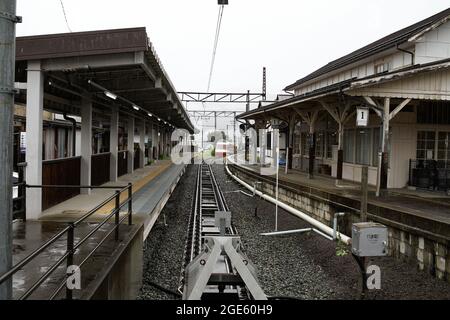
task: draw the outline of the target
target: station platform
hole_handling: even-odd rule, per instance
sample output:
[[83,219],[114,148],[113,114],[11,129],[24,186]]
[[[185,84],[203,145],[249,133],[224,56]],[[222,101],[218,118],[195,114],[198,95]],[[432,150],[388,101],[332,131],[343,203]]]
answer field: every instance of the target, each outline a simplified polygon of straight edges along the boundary
[[[89,195],[83,194],[78,195],[46,210],[42,212],[40,220],[43,221],[60,221],[69,222],[79,218],[94,208],[107,198],[113,195],[116,190],[110,189],[93,189]],[[125,186],[129,183],[132,183],[133,187],[133,196],[151,181],[165,174],[165,171],[171,167],[171,161],[159,161],[154,164],[140,169],[135,170],[132,174],[127,174],[118,178],[117,182],[107,182],[101,186]],[[104,215],[111,211],[114,205],[112,202],[103,207],[99,212],[100,215]],[[91,220],[95,220],[97,218],[103,218],[94,216]],[[123,194],[121,200],[127,195]]]
[[[113,292],[104,288],[110,282],[108,278],[116,265],[120,266],[120,272],[116,271],[116,275],[122,274],[121,280],[125,281],[124,272],[129,274],[128,281],[137,282],[142,272],[142,244],[150,232],[164,206],[185,170],[185,166],[175,165],[170,161],[158,161],[152,165],[137,170],[132,174],[121,176],[117,182],[104,184],[108,186],[125,186],[131,182],[133,186],[133,225],[129,226],[125,223],[120,225],[120,239],[108,238],[91,258],[93,262],[83,269],[83,281],[82,290],[76,293],[76,299],[112,298],[121,299],[129,299],[136,295],[140,287],[138,283],[129,284]],[[95,189],[88,195],[79,195],[42,212],[42,217],[36,221],[14,221],[13,226],[13,264],[16,264],[42,245],[67,226],[67,223],[75,221],[100,204],[106,199],[114,194],[114,189]],[[16,274],[13,279],[13,296],[17,299],[28,290],[29,286],[47,272],[49,267],[66,252],[66,237],[64,236],[52,245]],[[114,203],[109,203],[100,209],[98,213],[89,218],[76,229],[75,238],[75,243],[84,237],[114,209]],[[64,262],[40,287],[29,299],[47,299],[49,292],[56,288],[64,277],[66,266]],[[77,251],[75,260],[81,262],[108,232],[113,224],[113,219],[107,223],[82,246]],[[127,213],[127,205],[122,209],[121,216]],[[56,298],[64,298],[63,291]],[[127,259],[133,262],[124,263]]]
[[[369,186],[368,200],[370,205],[400,211],[404,213],[432,220],[450,225],[450,197],[442,192],[432,192],[424,190],[389,189],[387,194],[380,197],[376,197],[375,187]],[[343,180],[338,186],[334,178],[321,175],[315,175],[312,179],[308,178],[308,174],[295,170],[290,170],[286,173],[285,168],[280,168],[279,175],[279,182],[293,185],[327,192],[332,194],[359,201],[361,198],[360,184]],[[239,164],[240,167],[259,175],[260,173],[260,166],[256,165],[245,165]],[[233,161],[229,164],[236,165]]]

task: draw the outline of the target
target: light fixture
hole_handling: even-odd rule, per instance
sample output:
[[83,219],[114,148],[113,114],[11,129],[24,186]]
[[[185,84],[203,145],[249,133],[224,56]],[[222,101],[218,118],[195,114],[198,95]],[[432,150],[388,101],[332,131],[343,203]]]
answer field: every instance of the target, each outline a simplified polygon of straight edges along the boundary
[[117,99],[117,95],[114,94],[108,91],[104,91],[104,93],[105,95],[113,100],[116,100]]
[[148,113],[148,116],[151,117],[152,117],[152,114]]
[[160,117],[159,119],[158,117],[158,121],[161,121]]
[[134,105],[133,104],[133,109],[137,111],[141,110],[140,109],[138,106]]

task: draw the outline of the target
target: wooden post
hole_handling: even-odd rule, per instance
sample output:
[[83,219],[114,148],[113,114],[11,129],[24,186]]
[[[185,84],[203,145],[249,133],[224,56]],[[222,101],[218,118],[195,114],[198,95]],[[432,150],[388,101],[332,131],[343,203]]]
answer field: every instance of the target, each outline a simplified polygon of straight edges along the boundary
[[344,130],[344,126],[342,122],[339,123],[338,140],[338,147],[337,162],[337,166],[336,179],[338,180],[342,180],[343,176],[343,150]]
[[390,111],[390,98],[385,98],[384,106],[383,119],[383,127],[382,146],[382,150],[381,163],[379,164],[380,170],[380,190],[382,194],[387,190],[388,182],[389,152],[388,154],[389,146],[389,133]]
[[315,153],[316,149],[316,135],[314,131],[315,131],[313,126],[311,126],[311,128],[309,138],[309,172],[308,176],[311,180],[314,176]]
[[365,222],[367,221],[367,217],[368,197],[368,169],[367,165],[362,167],[361,180],[361,213],[360,218],[361,222]]
[[293,118],[290,122],[289,125],[289,129],[288,144],[286,158],[287,162],[286,167],[286,172],[287,174],[287,170],[291,170],[293,167],[292,163],[293,161],[293,147],[294,141],[295,121],[295,115],[290,116]]

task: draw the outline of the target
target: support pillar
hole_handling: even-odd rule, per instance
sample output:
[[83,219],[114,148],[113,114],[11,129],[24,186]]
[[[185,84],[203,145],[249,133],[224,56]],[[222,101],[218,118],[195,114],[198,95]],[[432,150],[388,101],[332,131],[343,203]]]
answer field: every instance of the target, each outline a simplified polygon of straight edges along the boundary
[[278,166],[277,162],[277,158],[279,158],[279,134],[280,134],[278,129],[276,129],[272,131],[272,164],[273,168],[277,168]]
[[139,132],[140,136],[139,145],[139,153],[140,151],[139,158],[139,168],[143,168],[145,165],[144,161],[145,155],[145,143],[146,127],[145,122],[146,121],[142,120],[140,126]]
[[315,156],[316,146],[316,135],[315,131],[313,127],[311,127],[309,137],[309,166],[308,175],[309,179],[312,179],[314,176]]
[[337,172],[336,179],[338,180],[342,180],[343,178],[343,149],[344,129],[344,125],[341,123],[339,123],[338,136],[338,145],[337,164]]
[[257,134],[256,130],[252,129],[250,130],[249,131],[249,163],[250,165],[257,164]]
[[259,131],[260,137],[259,142],[260,140],[260,163],[262,167],[265,165],[266,161],[267,140],[267,130],[265,129],[260,129]]
[[245,139],[244,142],[244,149],[245,147],[244,153],[244,157],[246,164],[248,164],[250,156],[249,143],[249,138],[246,134],[244,138]]
[[134,137],[135,121],[134,117],[130,116],[128,120],[127,129],[127,146],[128,152],[127,169],[127,173],[131,174],[132,173],[134,172]]
[[[26,183],[32,185],[42,185],[42,173],[43,129],[43,109],[44,87],[44,75],[42,70],[40,61],[31,61],[28,63],[27,80],[27,102],[26,115],[27,119],[26,124],[26,160],[27,164],[26,173]],[[28,189],[26,198],[27,218],[33,220],[37,220],[40,216],[42,212],[42,189],[38,188]]]
[[111,109],[110,128],[110,181],[116,182],[118,178],[118,141],[119,119],[119,111],[117,106],[113,106]]
[[[92,145],[92,103],[90,100],[83,98],[81,106],[81,170],[81,174],[80,179],[81,185],[91,185],[91,167]],[[88,189],[81,189],[81,194],[90,194],[92,190]]]
[[380,175],[380,192],[382,193],[387,191],[388,181],[389,156],[389,133],[390,111],[390,98],[385,98],[384,104],[383,121],[382,145],[381,161],[379,165]]
[[290,121],[289,126],[288,145],[287,150],[287,154],[286,161],[287,159],[286,168],[286,172],[287,174],[287,170],[291,170],[293,167],[293,149],[294,137],[295,125],[295,121]]
[[153,160],[158,160],[157,152],[158,138],[156,126],[153,122],[151,125],[152,135],[152,156]]
[[190,135],[190,141],[189,141],[191,153],[191,164],[194,164],[195,162],[195,144],[194,146],[195,137],[194,135]]

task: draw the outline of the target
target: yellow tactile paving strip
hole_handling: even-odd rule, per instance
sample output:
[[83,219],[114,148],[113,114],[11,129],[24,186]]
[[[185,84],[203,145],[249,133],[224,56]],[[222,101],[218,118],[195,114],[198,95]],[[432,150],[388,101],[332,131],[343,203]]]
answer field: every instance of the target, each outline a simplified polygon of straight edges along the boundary
[[[170,161],[169,163],[161,164],[157,169],[153,171],[143,178],[134,183],[132,188],[133,194],[140,190],[140,189],[163,172],[168,169],[171,165]],[[114,209],[115,205],[115,204],[114,200],[109,203],[100,209],[97,213],[100,214],[109,214]],[[126,200],[128,196],[127,192],[123,192],[120,197],[120,201],[121,203]]]

